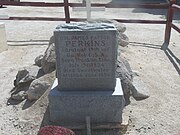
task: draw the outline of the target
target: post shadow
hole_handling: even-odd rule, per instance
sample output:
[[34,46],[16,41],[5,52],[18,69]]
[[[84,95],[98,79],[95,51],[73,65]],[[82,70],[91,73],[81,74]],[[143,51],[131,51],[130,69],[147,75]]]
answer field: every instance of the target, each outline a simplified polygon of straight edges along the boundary
[[180,67],[179,69],[180,65],[180,61],[169,48],[167,48],[163,50],[166,55],[170,61],[173,65],[178,74],[179,76],[180,74]]
[[152,44],[148,43],[144,43],[134,42],[129,42],[129,45],[132,46],[136,46],[145,47],[153,49],[161,49],[161,45]]
[[47,107],[42,120],[40,128],[46,126],[53,125],[51,121],[50,123],[49,110],[49,106]]

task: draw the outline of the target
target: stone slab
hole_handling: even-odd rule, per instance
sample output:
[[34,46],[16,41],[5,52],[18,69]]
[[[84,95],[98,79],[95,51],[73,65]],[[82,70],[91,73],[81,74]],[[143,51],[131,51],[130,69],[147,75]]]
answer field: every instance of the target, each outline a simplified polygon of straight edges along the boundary
[[49,104],[50,120],[53,122],[62,124],[62,125],[70,123],[85,123],[85,118],[86,116],[90,116],[92,124],[93,123],[116,122],[121,122],[122,120],[122,111],[124,107],[124,99],[120,81],[120,79],[117,79],[116,87],[114,92],[108,91],[75,91],[59,91],[57,86],[58,84],[57,78],[53,85],[52,89],[49,95]]
[[6,35],[5,28],[5,24],[0,22],[0,53],[8,49]]
[[103,23],[73,23],[71,24],[64,24],[57,27],[54,33],[55,41],[56,52],[57,70],[57,75],[59,83],[59,90],[64,90],[85,91],[89,90],[94,91],[104,91],[106,90],[113,91],[116,84],[115,72],[117,55],[117,37],[116,39],[117,30],[113,24]]

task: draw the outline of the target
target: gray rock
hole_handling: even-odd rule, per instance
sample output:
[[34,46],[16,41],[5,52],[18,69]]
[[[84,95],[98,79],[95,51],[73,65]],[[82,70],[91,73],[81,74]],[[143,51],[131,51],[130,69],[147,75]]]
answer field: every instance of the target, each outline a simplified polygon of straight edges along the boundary
[[122,55],[120,55],[119,57],[118,55],[117,62],[117,70],[116,68],[117,77],[121,79],[121,80],[128,79],[132,82],[133,80],[133,73],[129,63],[126,58]]
[[35,65],[37,65],[39,67],[43,66],[41,65],[43,57],[43,55],[39,55],[39,56],[35,58]]
[[119,32],[118,35],[118,44],[123,47],[127,46],[129,43],[129,39],[126,35]]
[[52,36],[50,40],[48,48],[46,50],[41,63],[42,64],[42,68],[45,73],[49,73],[55,70],[56,68],[56,61],[55,50],[54,37]]
[[142,81],[139,77],[135,77],[133,80],[133,83],[132,83],[134,87],[135,87],[139,90],[136,92],[135,90],[133,94],[132,92],[133,97],[137,100],[141,100],[149,97],[150,93],[150,91],[149,93],[147,86],[148,88],[148,83],[147,85],[144,81],[143,83],[143,79]]
[[37,79],[38,80],[34,80],[30,86],[29,90],[27,91],[28,99],[29,100],[35,100],[39,98],[48,88],[50,85],[51,84],[49,84],[45,81],[41,81]]
[[11,98],[15,100],[21,101],[25,99],[26,99],[27,95],[25,91],[21,91],[16,94],[11,95]]
[[133,73],[129,63],[128,62],[121,54],[118,58],[117,63],[116,77],[120,78],[121,80],[122,87],[124,94],[126,105],[130,103],[130,100],[129,100],[131,93],[133,97],[137,100],[141,100],[145,99],[149,97],[149,95],[147,95],[138,91],[135,86],[134,87],[132,80],[133,82]]
[[125,25],[114,20],[102,19],[93,19],[95,20],[90,20],[89,23],[113,23],[117,29],[120,33],[124,33],[126,30],[126,26]]
[[26,93],[27,93],[27,97],[29,101],[30,99],[30,101],[39,99],[49,87],[52,83],[55,78],[55,72],[53,72],[48,74],[47,74],[33,81],[30,86]]
[[27,67],[22,68],[24,69],[19,70],[16,76],[16,79],[14,81],[14,85],[16,86],[22,84],[31,82],[35,79],[37,78],[39,70],[39,67],[35,66],[31,66]]
[[118,22],[114,20],[112,20],[112,22],[120,33],[124,33],[126,30],[126,26],[122,23]]

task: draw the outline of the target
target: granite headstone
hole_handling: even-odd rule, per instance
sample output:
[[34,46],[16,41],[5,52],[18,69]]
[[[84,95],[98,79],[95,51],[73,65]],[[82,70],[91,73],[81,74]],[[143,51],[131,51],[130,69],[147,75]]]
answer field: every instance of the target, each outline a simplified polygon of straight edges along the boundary
[[115,73],[117,49],[116,31],[115,27],[111,24],[103,23],[91,23],[87,24],[83,23],[75,23],[73,24],[67,24],[61,25],[57,27],[54,33],[55,37],[55,42],[57,61],[57,67],[58,81],[60,85],[58,84],[59,90],[84,90],[82,91],[89,90],[94,91],[101,90],[110,90],[110,91],[114,90],[116,84]]
[[8,49],[7,41],[6,36],[5,28],[5,24],[0,22],[0,53]]
[[63,125],[68,123],[72,124],[76,123],[81,123],[85,122],[85,118],[88,116],[90,117],[92,123],[110,122],[116,122],[120,123],[122,120],[122,110],[124,106],[124,99],[120,79],[116,79],[115,77],[117,50],[117,46],[116,29],[113,24],[105,23],[75,23],[71,24],[64,24],[57,27],[54,33],[55,40],[56,58],[57,68],[57,78],[54,83],[49,96],[49,104],[50,120],[58,125]]

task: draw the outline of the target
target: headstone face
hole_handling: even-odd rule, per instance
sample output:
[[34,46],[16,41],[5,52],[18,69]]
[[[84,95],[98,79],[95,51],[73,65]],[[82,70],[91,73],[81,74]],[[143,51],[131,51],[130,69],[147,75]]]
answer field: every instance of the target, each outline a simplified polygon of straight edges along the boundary
[[72,24],[64,24],[57,27],[54,33],[55,39],[56,55],[57,67],[58,87],[60,91],[67,90],[73,91],[74,90],[85,90],[83,91],[89,90],[93,91],[104,90],[114,90],[116,83],[115,73],[116,67],[117,46],[116,29],[113,24],[103,23],[74,23]]

